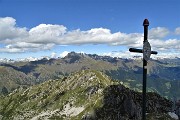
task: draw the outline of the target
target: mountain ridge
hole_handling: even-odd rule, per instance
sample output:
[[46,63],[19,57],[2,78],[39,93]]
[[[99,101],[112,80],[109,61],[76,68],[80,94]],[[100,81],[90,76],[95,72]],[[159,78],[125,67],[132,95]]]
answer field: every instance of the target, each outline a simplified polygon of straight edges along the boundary
[[[13,89],[20,87],[23,83],[25,87],[27,87],[36,84],[38,84],[50,79],[58,79],[62,77],[77,71],[84,70],[96,70],[101,71],[107,74],[113,79],[119,80],[123,82],[128,86],[133,89],[141,90],[142,72],[142,59],[125,59],[113,57],[105,56],[99,56],[95,54],[91,54],[79,53],[72,52],[68,54],[64,58],[54,59],[42,59],[37,61],[25,62],[5,63],[0,65],[1,70],[8,69],[8,71],[4,73],[0,73],[1,76],[0,81],[0,89],[2,92],[2,88],[6,87],[9,92]],[[164,60],[166,59],[160,61],[151,59],[148,63],[148,85],[150,91],[155,91],[164,96],[171,98],[174,96],[180,97],[180,82],[179,78],[180,72],[180,63],[178,59],[174,60]],[[12,76],[8,84],[5,84],[10,73]],[[176,91],[174,92],[174,88]],[[17,78],[18,82],[16,80]]]
[[[79,120],[96,119],[109,120],[113,118],[120,118],[137,120],[141,119],[141,100],[142,102],[141,94],[132,90],[121,85],[119,81],[112,81],[108,76],[101,72],[93,70],[81,70],[83,71],[76,72],[66,77],[60,79],[54,80],[49,80],[40,84],[36,85],[30,87],[25,89],[21,88],[15,90],[11,93],[1,99],[0,100],[0,116],[2,120],[9,119],[28,119],[32,120],[55,119],[59,119]],[[148,107],[147,112],[151,113],[156,112],[168,120],[172,120],[172,118],[166,113],[171,111],[172,106],[172,102],[160,96],[155,93],[148,93]],[[148,118],[150,118],[152,114],[148,114]]]

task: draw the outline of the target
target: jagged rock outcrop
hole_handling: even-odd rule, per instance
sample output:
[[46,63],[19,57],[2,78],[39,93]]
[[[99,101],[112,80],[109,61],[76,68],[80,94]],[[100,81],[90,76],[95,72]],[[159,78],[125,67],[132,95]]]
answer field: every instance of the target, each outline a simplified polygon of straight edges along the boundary
[[[110,85],[112,86],[108,86],[104,91],[103,107],[95,109],[95,116],[90,119],[92,119],[113,120],[140,120],[142,115],[142,111],[141,107],[142,103],[142,97],[141,93],[135,92],[121,85]],[[171,110],[172,104],[172,102],[166,99],[155,93],[148,93],[147,96],[147,113],[157,113],[161,114],[166,113]]]
[[179,99],[176,103],[176,104],[175,112],[178,116],[180,120],[180,101]]
[[165,113],[173,110],[172,109],[173,102],[170,101],[162,97],[158,94],[156,93],[151,92],[147,94],[147,112],[151,113],[155,112],[156,113]]

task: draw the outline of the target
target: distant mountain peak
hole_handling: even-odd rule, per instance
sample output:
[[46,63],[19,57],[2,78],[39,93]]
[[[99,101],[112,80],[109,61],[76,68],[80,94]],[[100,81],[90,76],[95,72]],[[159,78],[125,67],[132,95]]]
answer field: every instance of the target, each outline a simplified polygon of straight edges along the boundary
[[82,53],[77,53],[73,51],[69,53],[64,57],[69,57],[78,56],[82,56],[86,54]]

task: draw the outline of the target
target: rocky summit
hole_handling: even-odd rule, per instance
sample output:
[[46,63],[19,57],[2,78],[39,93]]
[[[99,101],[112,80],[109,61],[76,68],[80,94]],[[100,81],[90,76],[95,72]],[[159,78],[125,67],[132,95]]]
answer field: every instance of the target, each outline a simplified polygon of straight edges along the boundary
[[[40,84],[29,87],[25,89],[21,87],[15,90],[11,93],[6,96],[2,96],[0,100],[0,119],[5,120],[9,119],[12,120],[43,120],[47,119],[60,120],[141,120],[141,112],[142,96],[140,92],[136,92],[127,88],[122,84],[118,81],[111,80],[108,76],[101,72],[93,70],[84,70],[77,72],[73,73],[68,76],[62,77],[61,79],[49,80]],[[164,120],[173,120],[168,114],[168,112],[172,111],[172,102],[166,99],[155,93],[147,93],[147,116],[148,120],[153,120],[157,118]]]
[[[142,103],[142,94],[140,93],[135,92],[127,88],[122,85],[111,85],[104,89],[103,105],[101,108],[97,108],[95,114],[95,119],[112,120],[112,119],[115,120],[140,120],[142,115],[142,111],[141,107]],[[166,115],[165,112],[166,114],[169,110],[170,112],[172,107],[172,102],[171,102],[168,100],[159,96],[158,94],[154,93],[148,93],[147,96],[147,114],[149,114],[148,117],[150,120],[152,112],[156,116],[155,114],[160,114],[164,117],[163,118],[168,120],[173,119],[167,115],[168,116],[163,116],[163,114]]]

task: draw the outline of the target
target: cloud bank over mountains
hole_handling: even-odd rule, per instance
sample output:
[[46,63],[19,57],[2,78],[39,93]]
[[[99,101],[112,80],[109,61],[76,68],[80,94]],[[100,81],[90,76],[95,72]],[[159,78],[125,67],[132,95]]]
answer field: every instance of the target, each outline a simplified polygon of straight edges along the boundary
[[[0,18],[0,42],[1,46],[0,48],[0,52],[10,53],[33,52],[41,51],[45,50],[49,50],[53,48],[58,45],[73,45],[96,44],[105,44],[114,46],[125,46],[129,48],[130,47],[142,48],[143,40],[143,33],[129,33],[118,32],[112,33],[110,29],[104,28],[93,28],[89,30],[84,31],[79,29],[71,30],[62,25],[42,24],[41,24],[30,29],[25,27],[19,27],[16,25],[16,21],[14,18],[10,17],[3,17],[5,18]],[[167,28],[163,27],[157,27],[155,28],[151,28],[149,31],[149,42],[151,43],[153,50],[156,50],[164,52],[169,51],[180,51],[180,40],[174,37],[175,38],[168,38],[169,35],[174,36],[172,35],[179,36],[180,34],[180,27],[178,27],[173,31],[169,31]]]

